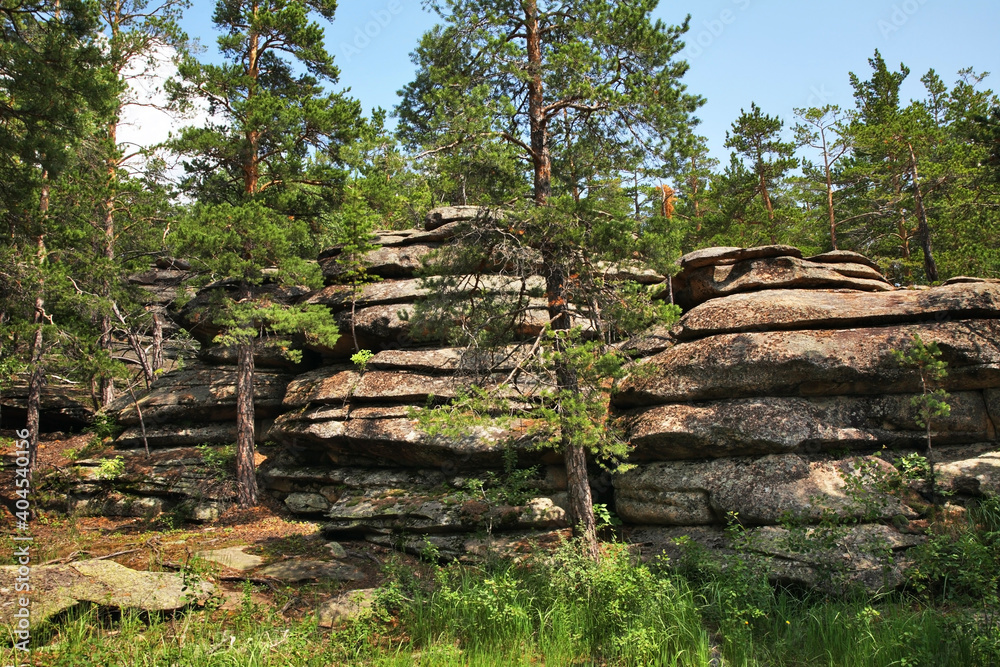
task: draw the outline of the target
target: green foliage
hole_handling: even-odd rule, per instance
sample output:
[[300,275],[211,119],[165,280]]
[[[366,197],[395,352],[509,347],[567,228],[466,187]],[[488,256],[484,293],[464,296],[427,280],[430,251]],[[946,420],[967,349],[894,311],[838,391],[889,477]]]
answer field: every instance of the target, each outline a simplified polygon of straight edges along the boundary
[[102,440],[110,437],[114,437],[121,431],[121,427],[117,423],[114,416],[102,411],[98,411],[95,415],[88,429],[97,439]]
[[939,358],[942,354],[936,342],[925,344],[919,335],[915,334],[909,347],[905,350],[893,350],[893,355],[900,365],[917,369],[921,384],[921,394],[913,397],[910,402],[916,411],[915,419],[918,425],[925,429],[928,475],[932,494],[935,504],[939,502],[935,475],[932,442],[932,423],[935,418],[946,417],[950,414],[949,395],[944,389],[935,386],[947,377],[947,363]]
[[618,351],[608,349],[598,341],[581,341],[580,329],[557,331],[548,329],[540,339],[548,341],[537,355],[523,360],[520,372],[532,377],[551,377],[557,363],[564,364],[577,373],[580,386],[575,390],[550,386],[546,383],[522,384],[517,380],[485,387],[474,384],[461,390],[455,400],[438,408],[413,413],[427,435],[459,439],[466,437],[471,431],[498,428],[508,431],[507,447],[562,448],[566,436],[573,445],[585,448],[607,469],[621,471],[630,448],[609,416],[609,397],[616,382],[625,376],[629,361]]
[[236,454],[236,446],[231,444],[219,446],[205,443],[197,446],[197,450],[199,451],[203,464],[213,471],[218,479],[223,479],[231,477],[235,462]]
[[425,587],[411,579],[399,613],[414,647],[425,651],[442,642],[456,641],[467,660],[523,664],[539,658],[550,664],[563,664],[583,657],[623,665],[669,664],[704,664],[709,654],[708,635],[701,626],[693,597],[682,582],[658,574],[635,560],[622,545],[612,545],[598,564],[570,543],[550,555],[533,556],[522,567],[502,561],[481,572],[455,565],[435,570],[433,586]]
[[351,362],[358,368],[359,372],[363,374],[366,371],[368,363],[375,354],[370,350],[365,349],[357,352],[351,356]]
[[95,474],[96,479],[107,481],[114,481],[123,475],[125,471],[125,465],[124,458],[120,456],[116,456],[112,458],[106,458],[101,461]]
[[925,543],[911,550],[912,565],[907,574],[909,583],[917,592],[939,602],[974,604],[993,614],[997,614],[1000,603],[1000,499],[990,496],[969,508],[965,518],[959,517],[950,524],[935,525]]

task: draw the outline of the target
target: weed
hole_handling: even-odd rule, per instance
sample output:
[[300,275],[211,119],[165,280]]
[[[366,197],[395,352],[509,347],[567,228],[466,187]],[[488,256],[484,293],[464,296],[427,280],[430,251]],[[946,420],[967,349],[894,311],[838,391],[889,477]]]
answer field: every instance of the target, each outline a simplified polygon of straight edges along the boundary
[[103,459],[98,466],[95,476],[98,480],[114,481],[123,475],[125,470],[125,464],[123,456],[115,456],[117,457]]

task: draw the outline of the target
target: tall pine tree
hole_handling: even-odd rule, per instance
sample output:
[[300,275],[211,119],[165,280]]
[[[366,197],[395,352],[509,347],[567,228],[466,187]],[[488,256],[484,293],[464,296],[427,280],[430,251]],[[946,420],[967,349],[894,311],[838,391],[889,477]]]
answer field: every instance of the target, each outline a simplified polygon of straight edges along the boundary
[[[450,0],[429,3],[444,22],[424,37],[416,54],[417,78],[404,89],[400,111],[402,133],[430,155],[483,146],[480,154],[501,155],[511,151],[522,160],[521,181],[514,180],[508,196],[516,203],[506,211],[511,223],[502,222],[469,237],[494,250],[494,263],[502,255],[527,272],[541,265],[550,335],[539,339],[547,342],[555,386],[546,398],[553,429],[549,441],[562,448],[568,477],[571,517],[590,555],[597,557],[595,526],[587,469],[587,451],[600,454],[606,441],[598,405],[601,389],[591,373],[604,357],[592,347],[585,352],[574,345],[581,305],[586,304],[593,328],[608,336],[613,308],[601,308],[601,260],[632,257],[642,230],[623,184],[647,162],[659,166],[670,149],[671,141],[693,124],[691,114],[701,102],[679,83],[688,65],[675,59],[687,24],[673,28],[651,18],[656,0],[605,2],[526,0],[522,2]],[[515,205],[526,192],[529,206]]]
[[[187,156],[185,189],[199,202],[175,231],[176,250],[196,259],[206,278],[229,280],[233,290],[220,289],[206,316],[222,329],[217,341],[237,350],[237,487],[241,507],[257,503],[254,457],[253,342],[262,329],[287,334],[297,331],[331,345],[338,335],[327,310],[275,304],[259,287],[265,283],[317,285],[319,270],[302,259],[316,254],[313,238],[329,205],[338,199],[345,174],[338,162],[338,148],[355,137],[359,126],[360,105],[342,94],[324,89],[336,84],[339,73],[323,44],[323,29],[313,18],[333,19],[336,3],[332,0],[219,0],[212,20],[222,33],[217,42],[226,62],[217,65],[186,59],[178,69],[183,79],[171,88],[176,101],[206,100],[211,114],[207,126],[186,128],[172,146]],[[327,159],[314,159],[320,151]]]

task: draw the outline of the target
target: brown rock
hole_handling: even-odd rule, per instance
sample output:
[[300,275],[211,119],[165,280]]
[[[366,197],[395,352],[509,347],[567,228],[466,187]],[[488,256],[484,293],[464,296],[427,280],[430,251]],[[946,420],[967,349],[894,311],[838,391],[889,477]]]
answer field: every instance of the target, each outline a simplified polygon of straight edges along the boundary
[[948,366],[948,375],[942,385],[949,391],[976,390],[1000,386],[1000,349],[992,342],[1000,339],[1000,322],[993,320],[970,320],[952,323],[907,325],[897,327],[728,334],[713,336],[675,346],[650,359],[659,368],[652,380],[627,381],[613,400],[618,407],[635,407],[685,401],[766,396],[817,396],[919,392],[919,377],[914,369],[901,367],[891,351],[907,349],[916,333],[926,342],[938,342]]
[[923,291],[907,290],[873,293],[842,290],[772,290],[728,296],[703,303],[685,314],[672,333],[678,340],[689,340],[718,334],[759,331],[851,328],[978,318],[1000,318],[1000,286],[982,283],[938,287]]

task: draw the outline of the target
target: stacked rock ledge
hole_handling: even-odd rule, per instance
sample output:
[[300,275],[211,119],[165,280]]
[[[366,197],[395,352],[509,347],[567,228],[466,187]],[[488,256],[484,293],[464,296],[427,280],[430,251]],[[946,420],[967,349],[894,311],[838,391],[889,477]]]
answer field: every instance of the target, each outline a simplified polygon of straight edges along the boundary
[[[632,445],[633,469],[614,478],[611,500],[629,536],[652,553],[683,532],[715,548],[726,549],[721,528],[734,517],[760,537],[758,553],[783,567],[777,578],[814,583],[823,555],[788,555],[780,524],[793,520],[807,526],[834,515],[852,523],[844,543],[863,544],[875,536],[905,564],[905,550],[922,539],[905,528],[928,504],[918,487],[899,497],[883,495],[865,480],[892,472],[892,457],[923,450],[926,434],[916,422],[910,400],[921,389],[917,371],[900,366],[891,351],[905,349],[916,335],[941,347],[952,414],[931,424],[942,484],[960,502],[1000,489],[997,431],[1000,416],[1000,283],[963,281],[924,290],[901,290],[886,282],[875,262],[851,252],[832,252],[808,258],[789,246],[705,249],[682,258],[672,291],[687,313],[671,331],[658,327],[622,347],[655,369],[647,379],[626,381],[612,400],[612,415]],[[516,499],[469,481],[502,475],[506,443],[519,440],[519,429],[481,428],[458,438],[428,435],[418,425],[420,410],[452,400],[463,387],[507,376],[511,363],[427,343],[413,327],[419,304],[433,295],[433,288],[418,276],[428,258],[477,217],[494,214],[474,206],[433,210],[424,229],[378,232],[364,262],[377,281],[357,287],[344,284],[336,247],[319,256],[328,284],[320,291],[283,294],[283,299],[327,306],[339,320],[342,338],[333,349],[315,348],[299,367],[276,364],[258,370],[255,391],[259,439],[277,444],[266,449],[260,479],[292,512],[323,523],[330,536],[350,535],[419,550],[429,543],[446,556],[459,557],[501,544],[513,551],[566,534],[566,481],[557,456],[526,447],[518,452],[518,466],[537,466],[538,473]],[[148,479],[128,481],[130,493],[171,504],[194,498],[221,506],[232,498],[204,477],[203,443],[228,444],[235,436],[234,370],[225,351],[207,348],[187,368],[164,375],[136,405],[119,405],[118,420],[128,428],[116,443],[122,455],[146,466]],[[608,274],[650,284],[667,280],[632,267],[608,267]],[[513,283],[499,274],[479,278],[475,287],[504,293]],[[541,301],[520,334],[530,338],[548,320]],[[858,581],[874,586],[874,559],[857,558]],[[97,479],[82,484],[78,502],[99,504]],[[349,362],[358,348],[374,352],[364,369]],[[201,323],[180,318],[206,341],[211,331]],[[161,458],[143,464],[145,442]],[[535,278],[525,288],[542,289]]]

